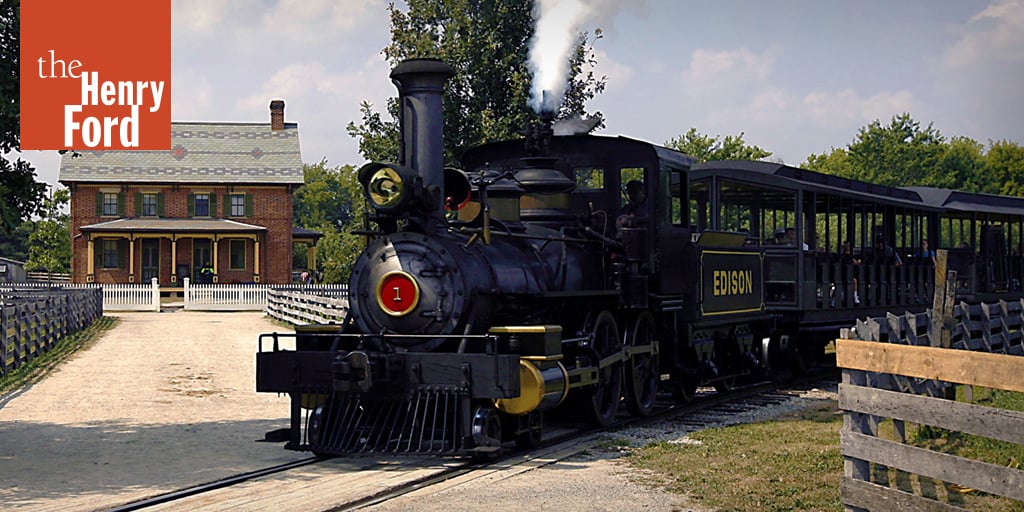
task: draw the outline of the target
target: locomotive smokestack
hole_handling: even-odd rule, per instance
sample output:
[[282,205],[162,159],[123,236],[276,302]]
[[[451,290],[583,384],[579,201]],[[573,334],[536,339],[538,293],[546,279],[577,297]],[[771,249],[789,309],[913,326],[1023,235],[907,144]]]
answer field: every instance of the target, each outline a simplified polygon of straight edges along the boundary
[[443,216],[444,180],[443,115],[442,106],[443,84],[455,72],[450,66],[436,59],[414,59],[401,62],[392,71],[390,75],[399,92],[400,114],[400,164],[415,169],[428,189],[436,188],[439,192],[437,208]]

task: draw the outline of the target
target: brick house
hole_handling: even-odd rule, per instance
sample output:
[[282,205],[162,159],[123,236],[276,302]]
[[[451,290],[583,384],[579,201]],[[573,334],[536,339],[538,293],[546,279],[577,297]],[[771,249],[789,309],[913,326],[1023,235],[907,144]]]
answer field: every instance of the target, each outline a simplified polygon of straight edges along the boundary
[[276,100],[270,103],[270,123],[172,123],[172,148],[166,151],[80,151],[76,157],[69,152],[62,157],[59,181],[71,190],[72,273],[74,282],[120,283],[147,282],[156,276],[161,286],[180,287],[187,276],[196,282],[203,264],[212,265],[215,283],[247,282],[290,283],[293,239],[292,208],[293,191],[304,183],[297,124],[284,122],[284,101]]

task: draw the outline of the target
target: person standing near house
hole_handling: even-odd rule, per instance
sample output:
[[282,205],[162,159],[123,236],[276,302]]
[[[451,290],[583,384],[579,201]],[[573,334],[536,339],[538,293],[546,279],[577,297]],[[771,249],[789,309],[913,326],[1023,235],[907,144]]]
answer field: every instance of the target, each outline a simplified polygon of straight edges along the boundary
[[199,283],[206,284],[213,284],[214,271],[212,267],[209,262],[204,263],[199,272]]

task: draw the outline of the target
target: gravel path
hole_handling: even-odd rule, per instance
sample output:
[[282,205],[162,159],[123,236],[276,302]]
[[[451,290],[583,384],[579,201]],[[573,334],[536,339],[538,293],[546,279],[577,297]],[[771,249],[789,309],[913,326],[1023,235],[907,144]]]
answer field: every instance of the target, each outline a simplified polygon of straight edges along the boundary
[[255,443],[266,431],[287,426],[288,398],[254,392],[256,342],[258,333],[284,329],[265,320],[263,313],[206,313],[181,311],[174,313],[120,313],[116,327],[31,388],[0,397],[0,508],[35,510],[96,510],[127,501],[307,456],[282,449],[280,444]]
[[[285,331],[260,313],[177,312],[120,314],[115,328],[35,385],[0,397],[0,502],[4,510],[98,510],[187,486],[302,458],[309,454],[284,450],[281,444],[253,442],[267,431],[287,426],[288,398],[254,392],[256,338],[260,332]],[[618,449],[594,447],[569,459],[510,476],[498,473],[438,492],[429,489],[391,501],[372,509],[436,511],[502,509],[581,511],[623,510],[698,511],[686,498],[642,484],[637,471],[626,466]],[[612,433],[613,440],[627,439],[637,446],[653,440],[684,441],[686,433],[676,425],[666,424]],[[757,413],[750,421],[810,405],[817,397],[808,395]]]

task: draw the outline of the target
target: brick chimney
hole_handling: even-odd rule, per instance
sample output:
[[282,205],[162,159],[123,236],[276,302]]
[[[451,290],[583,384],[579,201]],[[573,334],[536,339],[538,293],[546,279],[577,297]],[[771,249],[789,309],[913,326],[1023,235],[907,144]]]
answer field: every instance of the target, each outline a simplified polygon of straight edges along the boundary
[[271,130],[275,131],[284,130],[284,114],[285,102],[282,100],[271,100],[269,108],[270,108]]

